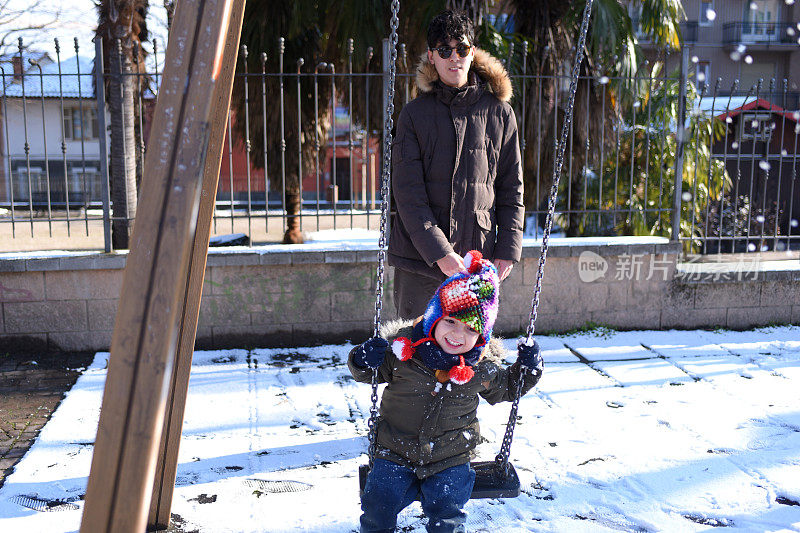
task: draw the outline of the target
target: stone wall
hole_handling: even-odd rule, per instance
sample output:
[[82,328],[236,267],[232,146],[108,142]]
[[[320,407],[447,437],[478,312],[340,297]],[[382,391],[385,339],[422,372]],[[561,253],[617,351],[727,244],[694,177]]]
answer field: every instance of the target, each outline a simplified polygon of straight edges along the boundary
[[[595,324],[621,329],[722,327],[737,328],[800,322],[800,261],[751,262],[749,270],[742,270],[741,263],[719,264],[679,263],[679,246],[659,238],[623,238],[619,239],[576,239],[551,241],[536,325],[537,333],[560,332]],[[326,250],[303,247],[270,246],[250,249],[211,250],[206,271],[197,337],[197,348],[292,346],[325,342],[360,341],[371,333],[376,279],[376,247],[366,247],[350,250]],[[38,254],[0,254],[0,352],[83,351],[109,349],[126,254]],[[526,329],[537,276],[540,248],[534,244],[524,247],[523,258],[503,284],[497,331],[508,336]],[[391,302],[392,270],[388,268],[383,317],[388,320],[396,316]]]

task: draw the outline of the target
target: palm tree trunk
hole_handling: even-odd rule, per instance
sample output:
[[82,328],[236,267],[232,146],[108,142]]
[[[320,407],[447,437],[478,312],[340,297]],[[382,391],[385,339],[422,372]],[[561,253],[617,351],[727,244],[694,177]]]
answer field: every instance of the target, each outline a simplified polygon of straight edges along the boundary
[[116,51],[109,54],[109,64],[111,75],[108,98],[110,114],[111,131],[110,156],[112,212],[112,246],[116,249],[129,248],[129,239],[136,212],[137,200],[136,177],[136,147],[134,127],[135,122],[134,105],[134,82],[131,57],[117,46]]
[[298,178],[296,174],[288,174],[286,178],[285,193],[286,203],[287,225],[283,240],[283,244],[299,244],[304,242],[300,226],[301,197]]

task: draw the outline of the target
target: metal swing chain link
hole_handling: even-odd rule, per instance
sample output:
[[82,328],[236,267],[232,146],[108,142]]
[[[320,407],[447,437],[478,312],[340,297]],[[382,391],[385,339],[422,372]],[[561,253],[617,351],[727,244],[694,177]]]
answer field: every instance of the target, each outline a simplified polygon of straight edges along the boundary
[[[381,191],[381,212],[379,234],[379,244],[376,289],[375,315],[374,320],[373,336],[379,336],[385,271],[384,265],[386,257],[388,216],[391,173],[391,156],[394,105],[398,34],[399,20],[398,16],[400,5],[399,0],[393,0],[391,4],[390,34],[389,41],[391,53],[390,58],[386,118],[384,126],[385,138],[383,148]],[[376,438],[377,406],[378,372],[375,368],[372,373],[371,386],[371,400],[370,417],[368,421],[369,435],[368,433],[369,445],[368,452],[370,469],[372,466],[377,447]]]
[[[561,176],[568,133],[572,120],[581,64],[583,60],[585,43],[590,19],[593,0],[586,0],[574,62],[572,68],[567,107],[557,150],[553,180],[549,195],[547,216],[542,241],[542,245],[534,293],[532,301],[528,327],[526,333],[526,342],[530,341],[534,333],[536,320],[549,241],[557,199],[559,183]],[[508,463],[510,452],[525,375],[529,370],[523,366],[516,384],[514,400],[499,454],[496,457],[495,461],[504,473],[508,471]]]

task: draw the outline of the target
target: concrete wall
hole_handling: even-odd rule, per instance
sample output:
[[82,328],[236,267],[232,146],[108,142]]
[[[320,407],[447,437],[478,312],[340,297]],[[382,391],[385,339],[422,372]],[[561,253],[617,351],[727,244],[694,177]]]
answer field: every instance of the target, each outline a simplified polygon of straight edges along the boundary
[[[743,328],[769,324],[800,323],[800,265],[798,261],[734,263],[723,265],[679,263],[678,246],[663,239],[626,238],[553,241],[549,252],[536,325],[537,333],[565,331],[595,323],[621,329],[722,327]],[[376,249],[330,251],[275,246],[234,252],[214,250],[209,255],[197,336],[197,348],[309,345],[322,342],[360,341],[371,333],[374,304]],[[126,254],[73,254],[38,256],[34,254],[0,255],[0,352],[80,351],[109,349]],[[523,258],[503,284],[497,331],[510,336],[526,329],[538,266],[539,246],[525,246]],[[383,318],[395,318],[391,297],[391,273],[388,269]]]

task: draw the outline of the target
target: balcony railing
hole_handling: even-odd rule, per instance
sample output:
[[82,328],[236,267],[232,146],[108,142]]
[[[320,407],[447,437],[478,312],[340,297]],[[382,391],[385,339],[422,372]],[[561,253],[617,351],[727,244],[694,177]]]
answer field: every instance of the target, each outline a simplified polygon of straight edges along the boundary
[[788,22],[746,22],[737,22],[727,23],[723,25],[723,43],[728,44],[790,44],[795,42],[797,38],[797,32],[795,30],[789,31],[793,25]]

